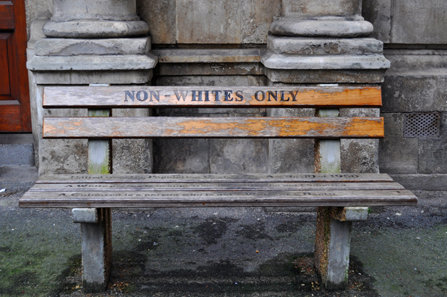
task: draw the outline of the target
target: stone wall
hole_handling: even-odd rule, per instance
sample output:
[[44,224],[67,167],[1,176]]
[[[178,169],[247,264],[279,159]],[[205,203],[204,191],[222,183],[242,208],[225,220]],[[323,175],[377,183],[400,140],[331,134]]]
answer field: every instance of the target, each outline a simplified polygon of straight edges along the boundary
[[281,0],[156,0],[138,0],[138,10],[141,18],[148,22],[154,44],[228,44],[241,45],[254,44],[261,45],[266,43],[267,32],[274,16],[279,16],[281,11]]
[[[398,174],[397,178],[411,188],[424,188],[429,189],[442,188],[442,174],[447,174],[447,32],[447,2],[443,0],[408,0],[404,1],[390,0],[372,0],[364,1],[363,16],[374,24],[375,31],[374,35],[385,42],[385,55],[391,62],[391,69],[387,72],[383,88],[384,105],[382,111],[386,124],[386,138],[381,142],[380,151],[380,167],[383,172]],[[419,177],[419,181],[415,182],[415,177]],[[433,182],[427,183],[428,179]]]
[[[447,2],[443,0],[363,0],[363,6],[355,4],[360,2],[340,0],[335,1],[273,0],[136,0],[137,14],[148,23],[152,41],[153,53],[160,58],[152,83],[156,85],[264,85],[269,83],[261,58],[267,43],[268,30],[274,19],[282,15],[312,18],[327,14],[326,10],[331,10],[331,15],[349,17],[361,12],[364,17],[374,25],[374,36],[385,43],[385,55],[391,62],[391,68],[386,74],[383,88],[384,104],[381,112],[386,119],[386,138],[380,142],[380,171],[398,174],[402,182],[413,180],[415,176],[424,178],[447,173],[447,90],[447,63],[445,57],[447,53],[447,32],[445,22],[447,18]],[[297,146],[297,144],[278,146],[283,152],[279,157],[269,151],[268,141],[198,140],[188,140],[176,141],[159,141],[154,144],[155,159],[154,170],[162,172],[196,172],[285,171],[312,171],[312,162],[307,162],[310,144]],[[27,0],[27,14],[28,24],[39,18],[50,17],[53,10],[52,1]],[[219,109],[200,111],[192,109],[181,112],[196,115],[206,114],[237,115],[241,110]],[[257,115],[269,114],[269,110],[255,109],[246,112]],[[154,110],[155,114],[179,114],[177,110]],[[282,162],[287,154],[292,159],[286,164]],[[346,144],[342,147],[355,147],[356,144]],[[361,150],[357,150],[356,156],[362,156]],[[299,169],[289,164],[300,164]],[[347,161],[345,167],[353,170]],[[416,129],[416,133],[408,133],[412,129]],[[376,165],[368,165],[371,169]],[[183,153],[178,153],[180,147]]]

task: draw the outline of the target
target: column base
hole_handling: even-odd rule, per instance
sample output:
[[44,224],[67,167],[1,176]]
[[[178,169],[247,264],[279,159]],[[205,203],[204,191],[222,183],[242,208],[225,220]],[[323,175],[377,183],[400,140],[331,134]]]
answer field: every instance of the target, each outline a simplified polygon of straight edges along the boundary
[[265,68],[265,74],[271,82],[278,83],[303,84],[309,83],[313,84],[336,83],[350,83],[373,84],[383,83],[384,79],[385,69],[373,70],[351,70],[347,69],[333,70],[309,70],[303,69],[297,70],[271,69]]

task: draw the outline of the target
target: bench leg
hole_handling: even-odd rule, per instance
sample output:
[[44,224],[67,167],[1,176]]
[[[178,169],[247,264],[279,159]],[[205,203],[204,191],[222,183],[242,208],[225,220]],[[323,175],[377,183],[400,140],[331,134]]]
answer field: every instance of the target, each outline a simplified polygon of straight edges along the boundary
[[317,223],[315,253],[315,265],[321,277],[324,286],[328,289],[337,289],[346,287],[348,280],[348,276],[350,249],[352,221],[357,221],[366,220],[368,216],[368,207],[348,207],[344,208],[330,207],[319,207],[317,215]]
[[316,241],[315,250],[315,265],[321,277],[324,286],[328,289],[334,289],[343,288],[347,285],[348,279],[349,257],[350,252],[351,230],[351,221],[346,221],[342,222],[333,218],[331,214],[331,208],[325,207],[321,207],[318,209],[317,220]]
[[92,293],[105,291],[107,287],[110,274],[112,246],[111,237],[111,208],[105,209],[73,209],[73,213],[74,221],[81,224],[82,252],[83,280],[83,290],[87,293]]

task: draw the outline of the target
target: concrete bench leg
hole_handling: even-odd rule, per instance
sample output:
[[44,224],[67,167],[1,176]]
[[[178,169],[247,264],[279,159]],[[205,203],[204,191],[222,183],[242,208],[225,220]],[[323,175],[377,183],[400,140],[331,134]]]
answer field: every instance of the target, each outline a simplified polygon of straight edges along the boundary
[[315,265],[321,277],[324,286],[328,289],[337,289],[346,287],[348,280],[348,276],[350,249],[351,233],[352,221],[367,219],[368,208],[362,208],[358,207],[352,208],[341,208],[319,207],[317,217],[317,223],[315,253]]
[[73,209],[73,217],[75,222],[81,224],[82,252],[83,280],[83,286],[84,292],[89,293],[101,292],[106,290],[110,274],[112,246],[111,237],[111,209]]

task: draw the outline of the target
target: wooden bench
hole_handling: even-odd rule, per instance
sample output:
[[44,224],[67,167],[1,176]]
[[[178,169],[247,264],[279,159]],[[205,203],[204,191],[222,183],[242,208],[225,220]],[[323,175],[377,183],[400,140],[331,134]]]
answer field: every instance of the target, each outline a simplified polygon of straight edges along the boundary
[[[86,291],[105,290],[109,276],[111,259],[111,208],[180,207],[283,207],[318,206],[315,263],[324,283],[328,288],[345,285],[349,259],[350,233],[351,221],[366,219],[369,206],[400,205],[415,205],[418,199],[386,174],[340,173],[340,138],[380,138],[384,136],[383,117],[338,117],[338,108],[378,108],[381,104],[381,89],[375,86],[353,87],[207,87],[154,87],[122,86],[118,87],[48,87],[44,89],[43,108],[89,108],[89,117],[45,117],[43,121],[43,138],[89,138],[89,175],[77,174],[41,176],[36,183],[20,200],[20,207],[53,207],[72,208],[75,222],[81,223],[83,270],[83,284]],[[315,157],[316,173],[294,174],[147,174],[110,175],[111,138],[161,138],[313,138],[317,141]],[[145,117],[129,118],[111,117],[110,108],[130,108],[136,107],[230,107],[234,108],[255,107],[272,107],[317,108],[316,116],[312,117]]]

